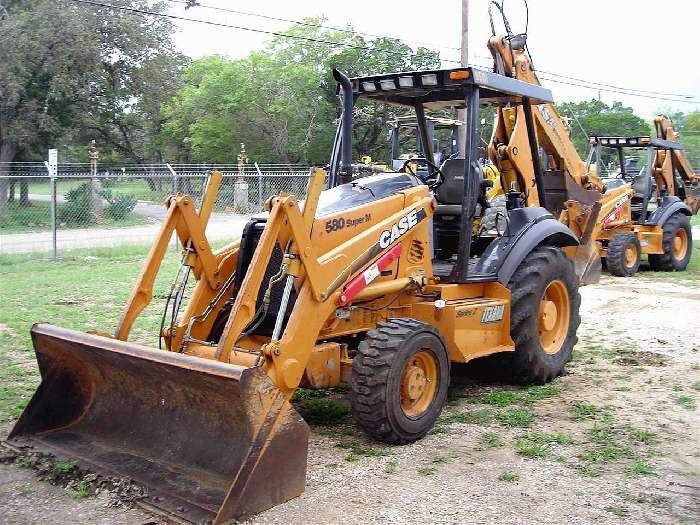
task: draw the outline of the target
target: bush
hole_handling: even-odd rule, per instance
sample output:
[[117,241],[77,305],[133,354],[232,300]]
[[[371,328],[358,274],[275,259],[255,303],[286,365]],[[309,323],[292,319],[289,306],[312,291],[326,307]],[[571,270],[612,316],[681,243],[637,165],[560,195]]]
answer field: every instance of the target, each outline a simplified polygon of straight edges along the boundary
[[138,200],[133,195],[121,194],[116,194],[113,196],[110,190],[108,190],[102,193],[109,203],[105,210],[106,216],[114,221],[121,221],[127,218],[136,206]]
[[69,191],[66,195],[66,203],[58,207],[57,212],[57,217],[60,222],[72,224],[86,224],[94,222],[90,183],[84,183],[79,186]]

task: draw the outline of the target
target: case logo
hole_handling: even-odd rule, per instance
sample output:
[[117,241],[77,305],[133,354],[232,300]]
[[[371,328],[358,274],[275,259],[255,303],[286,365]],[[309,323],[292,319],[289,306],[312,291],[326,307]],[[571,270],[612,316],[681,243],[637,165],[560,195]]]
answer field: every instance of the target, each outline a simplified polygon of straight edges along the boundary
[[399,238],[407,233],[407,232],[418,224],[419,220],[418,212],[415,209],[410,211],[407,215],[403,217],[389,229],[383,231],[380,236],[379,245],[383,250]]

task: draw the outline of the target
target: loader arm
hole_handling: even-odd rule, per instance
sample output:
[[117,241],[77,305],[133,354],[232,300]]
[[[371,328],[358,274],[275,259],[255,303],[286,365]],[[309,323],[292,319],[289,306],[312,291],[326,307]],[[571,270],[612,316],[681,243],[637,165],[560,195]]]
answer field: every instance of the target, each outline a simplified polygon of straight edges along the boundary
[[158,235],[147,257],[145,264],[122,313],[115,335],[116,340],[127,340],[134,322],[138,316],[151,301],[154,282],[166,253],[173,232],[177,232],[180,241],[185,249],[184,263],[192,268],[197,279],[203,274],[211,290],[218,290],[222,284],[217,263],[205,234],[206,225],[211,214],[222,179],[221,173],[216,169],[210,175],[206,188],[202,205],[198,215],[193,200],[189,195],[178,194],[168,197],[165,203],[168,209],[166,216]]
[[[314,346],[323,327],[338,306],[339,298],[345,286],[350,280],[403,240],[387,243],[382,234],[407,217],[414,218],[417,224],[429,219],[433,211],[433,199],[424,188],[421,197],[417,197],[398,212],[390,215],[324,254],[319,254],[311,242],[311,229],[307,226],[295,196],[275,196],[270,202],[270,215],[250,265],[251,269],[246,275],[216,349],[212,351],[210,358],[241,365],[247,358],[244,352],[236,351],[236,345],[255,314],[255,301],[262,283],[266,265],[276,244],[287,248],[282,265],[287,277],[291,277],[298,294],[291,315],[278,339],[272,339],[261,347],[262,366],[278,388],[290,397],[299,384]],[[281,308],[279,315],[285,315]]]

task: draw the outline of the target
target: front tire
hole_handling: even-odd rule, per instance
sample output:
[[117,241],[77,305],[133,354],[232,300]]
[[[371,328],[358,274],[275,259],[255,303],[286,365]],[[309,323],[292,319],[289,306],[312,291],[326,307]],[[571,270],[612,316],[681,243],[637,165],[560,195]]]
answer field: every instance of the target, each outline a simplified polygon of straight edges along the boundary
[[623,277],[628,277],[633,275],[638,271],[641,258],[641,247],[637,237],[634,233],[624,232],[613,236],[609,242],[607,248],[607,267],[609,272],[613,275]]
[[689,218],[684,213],[676,212],[669,217],[663,226],[663,231],[662,244],[663,254],[650,254],[648,258],[652,270],[657,271],[681,271],[685,270],[689,262],[692,251],[692,230],[690,226]]
[[406,444],[420,439],[431,430],[446,400],[450,377],[450,362],[443,338],[433,326],[413,319],[401,318],[379,323],[375,329],[368,331],[364,340],[358,347],[358,352],[353,361],[351,380],[350,399],[353,415],[358,424],[371,436],[383,442],[398,444]]
[[550,381],[562,373],[565,365],[570,359],[573,348],[577,341],[576,333],[580,323],[578,281],[572,263],[559,248],[544,246],[537,248],[525,257],[509,282],[511,294],[511,336],[515,344],[515,350],[511,362],[513,377],[517,382],[543,384]]

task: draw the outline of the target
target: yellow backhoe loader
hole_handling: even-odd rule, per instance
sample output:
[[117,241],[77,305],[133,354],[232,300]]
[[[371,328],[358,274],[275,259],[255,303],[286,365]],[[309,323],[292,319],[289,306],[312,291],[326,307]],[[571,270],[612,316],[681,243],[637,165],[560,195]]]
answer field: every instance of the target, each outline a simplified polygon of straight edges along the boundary
[[[669,271],[685,269],[691,256],[692,240],[688,216],[697,213],[700,190],[700,177],[694,174],[668,119],[656,118],[657,137],[609,137],[592,140],[593,149],[587,163],[581,159],[569,137],[569,132],[553,103],[541,103],[534,108],[537,145],[541,150],[542,168],[533,170],[525,146],[533,137],[527,133],[524,123],[525,115],[522,106],[499,106],[488,155],[501,172],[503,187],[524,192],[526,205],[543,206],[565,223],[579,238],[580,246],[566,249],[576,263],[577,273],[584,284],[597,282],[601,266],[600,257],[605,258],[608,270],[617,276],[631,276],[638,270],[641,254],[648,254],[652,269]],[[492,36],[488,43],[494,62],[494,71],[540,87],[526,44],[527,34],[513,34],[499,4],[492,2],[501,12],[507,32],[505,36]],[[646,165],[648,172],[618,184],[606,184],[600,177],[600,162],[591,162],[594,152],[600,157],[600,147],[650,147],[653,151]],[[656,192],[652,199],[651,188],[656,180]],[[538,185],[534,182],[538,175],[542,179]]]
[[[545,383],[561,373],[577,340],[580,298],[574,266],[563,250],[578,246],[578,236],[544,208],[525,205],[520,191],[508,191],[507,228],[494,233],[475,230],[487,189],[477,152],[481,105],[494,103],[523,109],[523,125],[534,139],[519,146],[535,172],[540,164],[532,105],[552,103],[551,93],[544,88],[472,67],[376,75],[350,79],[334,70],[344,108],[327,170],[312,169],[305,201],[282,193],[267,200],[267,213],[251,218],[240,240],[213,252],[204,232],[222,175],[213,171],[199,210],[191,196],[176,193],[167,200],[168,213],[114,333],[86,333],[45,324],[33,325],[32,335],[42,382],[11,433],[10,443],[76,459],[96,471],[127,476],[148,488],[147,505],[189,521],[219,523],[257,513],[299,495],[304,489],[309,428],[289,402],[297,387],[327,388],[348,380],[352,412],[359,426],[379,441],[402,444],[420,439],[431,429],[446,399],[451,365],[498,352],[510,357],[508,367],[515,381]],[[414,109],[425,152],[426,175],[391,172],[355,178],[352,169],[353,105],[358,98]],[[183,313],[177,315],[187,282],[183,276],[172,312],[160,335],[166,351],[128,342],[131,326],[152,297],[153,283],[174,231],[183,247],[183,269],[197,280]],[[465,157],[434,165],[424,111],[465,109]],[[321,191],[327,174],[330,188]]]

